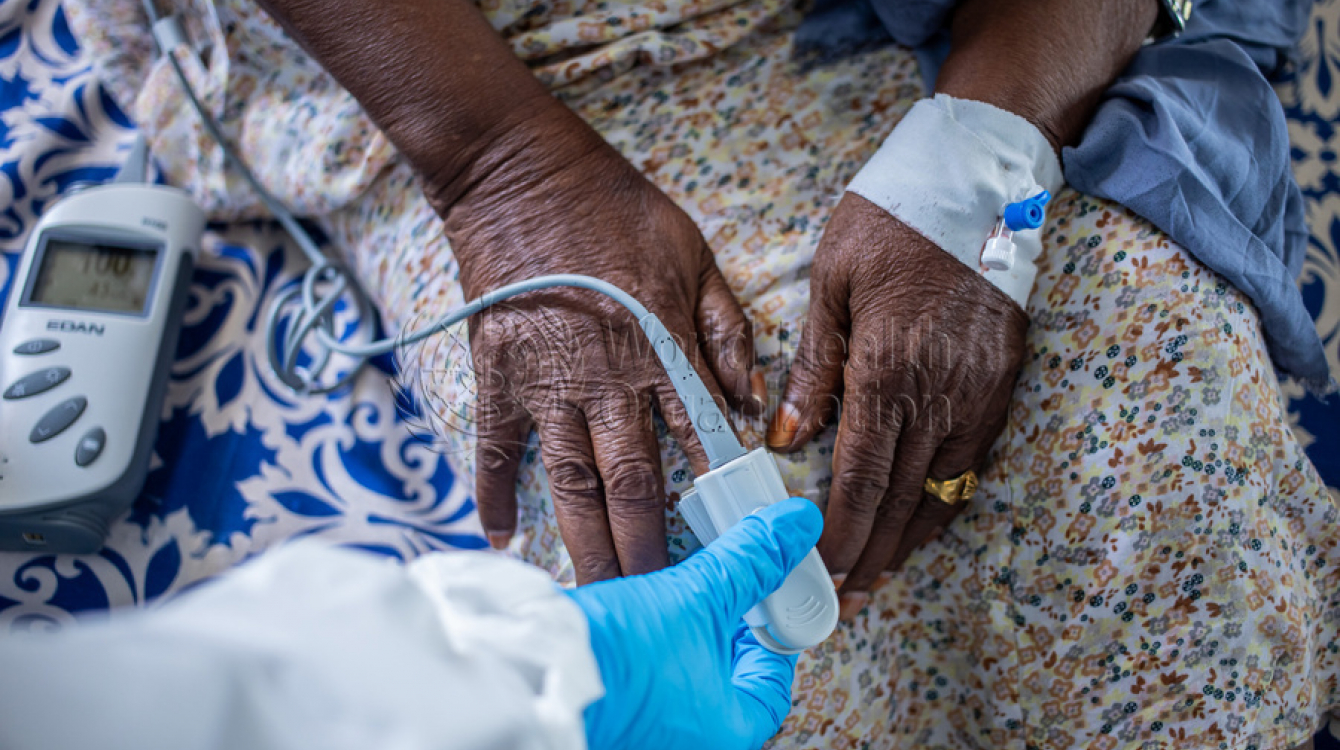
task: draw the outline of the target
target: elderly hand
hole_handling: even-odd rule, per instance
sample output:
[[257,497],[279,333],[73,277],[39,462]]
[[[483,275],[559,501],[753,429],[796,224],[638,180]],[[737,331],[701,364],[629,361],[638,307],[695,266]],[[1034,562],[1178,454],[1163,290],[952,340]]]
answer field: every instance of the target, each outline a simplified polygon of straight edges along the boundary
[[808,320],[782,403],[768,431],[768,446],[785,452],[799,449],[819,431],[842,396],[825,530],[818,547],[830,571],[840,578],[844,618],[856,614],[883,570],[896,568],[918,545],[949,523],[960,510],[922,491],[925,478],[949,479],[979,467],[1006,421],[1006,409],[1023,355],[1027,316],[1019,306],[975,272],[866,199],[847,192],[831,218],[814,259]]
[[[580,583],[654,571],[669,564],[664,526],[665,496],[650,408],[655,403],[698,473],[708,464],[684,409],[634,317],[616,303],[592,291],[560,288],[524,295],[471,319],[470,338],[478,389],[477,497],[482,525],[496,547],[504,544],[517,526],[515,482],[529,431],[536,427],[559,526]],[[514,281],[555,273],[583,273],[614,283],[647,306],[680,341],[712,395],[755,414],[761,413],[766,395],[761,376],[752,374],[754,355],[750,325],[714,262],[714,257],[692,220],[582,121],[554,99],[551,104],[492,138],[471,166],[441,191],[453,194],[442,210],[467,299]]]

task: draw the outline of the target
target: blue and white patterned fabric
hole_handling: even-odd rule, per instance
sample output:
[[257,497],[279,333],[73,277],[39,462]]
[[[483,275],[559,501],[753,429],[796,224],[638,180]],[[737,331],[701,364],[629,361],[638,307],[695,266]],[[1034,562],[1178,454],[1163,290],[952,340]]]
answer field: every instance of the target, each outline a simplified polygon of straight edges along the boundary
[[[413,432],[414,421],[384,372],[368,367],[351,389],[331,397],[295,398],[267,371],[260,311],[308,266],[300,252],[270,225],[215,226],[204,238],[146,489],[127,516],[114,524],[105,550],[93,556],[0,553],[0,633],[64,624],[77,612],[99,612],[115,606],[145,603],[217,573],[285,539],[308,535],[407,559],[429,549],[484,547],[467,487],[454,481],[445,461]],[[111,179],[133,139],[133,126],[90,73],[57,0],[0,0],[0,302],[9,293],[25,238],[43,211],[73,184]]]
[[[1302,39],[1299,63],[1290,80],[1277,86],[1288,120],[1295,177],[1302,191],[1310,237],[1299,283],[1305,305],[1314,319],[1324,347],[1332,377],[1340,378],[1340,157],[1340,0],[1317,0],[1307,34]],[[1291,425],[1335,497],[1340,486],[1340,394],[1323,399],[1308,395],[1300,384],[1288,381],[1281,384],[1288,403]]]

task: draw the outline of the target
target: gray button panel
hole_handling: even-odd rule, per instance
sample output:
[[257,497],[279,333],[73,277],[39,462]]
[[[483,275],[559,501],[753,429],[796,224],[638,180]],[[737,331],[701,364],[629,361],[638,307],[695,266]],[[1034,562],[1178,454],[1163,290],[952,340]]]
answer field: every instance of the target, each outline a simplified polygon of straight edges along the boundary
[[52,339],[33,339],[20,344],[13,350],[15,354],[24,355],[35,355],[47,353],[56,350],[60,348],[60,342]]
[[78,466],[83,467],[87,466],[97,459],[103,450],[106,440],[106,433],[100,426],[87,432],[80,440],[75,452],[75,461]]
[[60,367],[51,367],[31,373],[15,382],[3,392],[3,400],[13,400],[25,398],[45,392],[59,385],[69,378],[71,373],[70,368]]
[[30,443],[40,443],[50,439],[61,433],[77,420],[87,406],[87,399],[81,396],[65,400],[51,409],[39,420],[30,433]]

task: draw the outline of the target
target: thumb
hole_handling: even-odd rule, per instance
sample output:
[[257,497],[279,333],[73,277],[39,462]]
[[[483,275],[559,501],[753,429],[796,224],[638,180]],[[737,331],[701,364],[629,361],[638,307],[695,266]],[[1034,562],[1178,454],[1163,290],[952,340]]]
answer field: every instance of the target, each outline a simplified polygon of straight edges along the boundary
[[803,498],[791,498],[774,504],[746,517],[710,545],[677,567],[702,585],[698,588],[716,603],[728,622],[734,624],[753,606],[777,589],[814,546],[821,534],[823,522],[822,514],[812,502]]
[[841,382],[847,354],[848,315],[845,309],[846,295],[835,295],[825,290],[830,286],[816,276],[811,279],[811,300],[806,324],[788,380],[784,396],[768,428],[766,442],[769,448],[783,452],[794,451],[807,443],[821,428],[836,405],[836,392]]

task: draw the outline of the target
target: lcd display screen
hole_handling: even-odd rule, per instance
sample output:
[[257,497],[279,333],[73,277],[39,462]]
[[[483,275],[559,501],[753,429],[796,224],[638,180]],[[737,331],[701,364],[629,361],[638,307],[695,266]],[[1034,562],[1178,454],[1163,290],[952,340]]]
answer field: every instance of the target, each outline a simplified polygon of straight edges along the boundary
[[89,311],[143,314],[151,291],[158,252],[155,248],[125,246],[50,238],[46,243],[28,303]]

